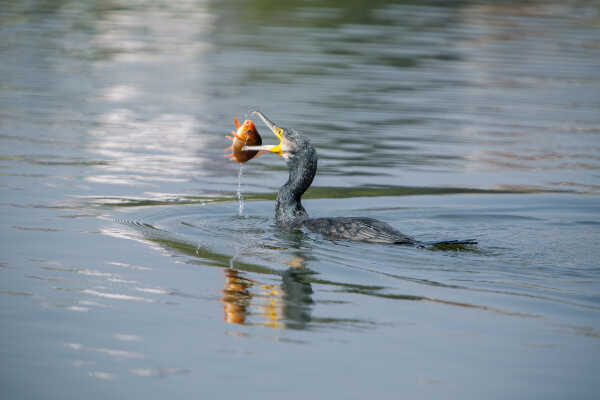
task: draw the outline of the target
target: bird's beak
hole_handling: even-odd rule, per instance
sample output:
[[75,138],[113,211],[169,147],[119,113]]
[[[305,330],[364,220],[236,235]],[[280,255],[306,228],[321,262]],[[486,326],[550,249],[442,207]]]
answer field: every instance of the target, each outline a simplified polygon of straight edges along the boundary
[[254,150],[271,152],[276,154],[282,157],[282,149],[281,151],[283,129],[276,126],[276,125],[260,112],[254,111],[252,114],[256,115],[262,119],[265,124],[275,135],[279,140],[279,145],[245,146],[241,149],[244,151],[250,151]]

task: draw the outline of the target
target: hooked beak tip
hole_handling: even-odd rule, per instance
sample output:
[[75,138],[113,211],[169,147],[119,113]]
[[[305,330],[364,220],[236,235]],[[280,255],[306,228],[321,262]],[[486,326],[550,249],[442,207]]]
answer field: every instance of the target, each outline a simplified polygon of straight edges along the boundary
[[257,115],[265,124],[277,137],[281,139],[280,134],[281,136],[281,129],[267,117],[259,111],[253,111],[252,113],[253,115]]

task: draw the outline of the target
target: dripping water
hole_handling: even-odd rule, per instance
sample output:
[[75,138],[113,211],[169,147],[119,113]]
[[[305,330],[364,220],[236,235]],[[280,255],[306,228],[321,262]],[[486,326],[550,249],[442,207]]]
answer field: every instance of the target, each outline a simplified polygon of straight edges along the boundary
[[244,200],[242,192],[242,184],[243,168],[244,168],[243,164],[240,164],[238,175],[237,197],[238,199],[239,207],[238,212],[238,216],[243,216],[244,204]]

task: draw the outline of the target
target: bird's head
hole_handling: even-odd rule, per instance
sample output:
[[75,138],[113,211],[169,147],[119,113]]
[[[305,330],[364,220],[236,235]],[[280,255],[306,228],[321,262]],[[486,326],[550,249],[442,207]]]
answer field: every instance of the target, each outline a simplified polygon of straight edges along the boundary
[[254,151],[258,150],[270,152],[278,155],[284,159],[288,165],[295,162],[299,156],[306,155],[314,153],[314,148],[308,138],[298,133],[294,129],[283,128],[279,127],[263,114],[255,110],[252,114],[258,116],[279,140],[279,144],[275,145],[249,146],[242,147],[242,151]]

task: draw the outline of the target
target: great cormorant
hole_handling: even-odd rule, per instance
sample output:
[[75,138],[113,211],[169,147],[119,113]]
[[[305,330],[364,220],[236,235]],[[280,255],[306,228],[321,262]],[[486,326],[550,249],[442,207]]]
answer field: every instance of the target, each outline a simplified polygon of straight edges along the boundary
[[372,218],[356,217],[310,218],[301,202],[301,197],[312,183],[317,170],[317,152],[309,138],[292,129],[279,127],[260,112],[256,111],[252,113],[257,115],[276,136],[281,142],[277,145],[243,146],[242,151],[265,151],[277,154],[285,160],[289,173],[289,177],[287,181],[278,191],[276,203],[275,216],[278,224],[286,227],[295,228],[305,227],[311,231],[320,233],[331,239],[346,239],[370,242],[395,244],[444,246],[477,244],[476,240],[446,241],[442,242],[422,243],[400,232],[384,222]]

